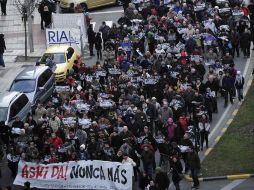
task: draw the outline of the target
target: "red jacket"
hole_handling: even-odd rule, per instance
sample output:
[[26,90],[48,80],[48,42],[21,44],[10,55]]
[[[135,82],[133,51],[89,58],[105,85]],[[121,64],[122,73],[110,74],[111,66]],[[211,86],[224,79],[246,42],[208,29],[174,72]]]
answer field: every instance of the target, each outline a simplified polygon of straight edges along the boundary
[[54,147],[54,148],[58,149],[63,143],[62,139],[59,137],[54,138],[54,140],[51,136],[49,139],[49,143],[53,145]]

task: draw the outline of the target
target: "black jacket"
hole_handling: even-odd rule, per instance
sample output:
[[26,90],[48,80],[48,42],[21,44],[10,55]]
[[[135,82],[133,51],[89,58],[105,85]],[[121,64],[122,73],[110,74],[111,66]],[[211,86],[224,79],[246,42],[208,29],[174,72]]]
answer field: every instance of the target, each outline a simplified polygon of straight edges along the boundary
[[90,25],[87,31],[88,41],[88,43],[90,43],[94,44],[95,42],[95,32],[94,32],[92,27]]
[[95,46],[96,50],[101,50],[102,48],[102,40],[101,36],[97,34],[95,38]]
[[250,47],[251,38],[251,34],[247,32],[245,32],[241,35],[240,42],[242,47]]
[[0,34],[0,52],[1,54],[5,52],[4,51],[6,50],[5,40],[4,39],[4,35],[2,34]]
[[170,181],[166,173],[164,172],[160,172],[156,174],[155,181],[156,186],[157,184],[158,189],[163,190],[167,189],[170,183]]

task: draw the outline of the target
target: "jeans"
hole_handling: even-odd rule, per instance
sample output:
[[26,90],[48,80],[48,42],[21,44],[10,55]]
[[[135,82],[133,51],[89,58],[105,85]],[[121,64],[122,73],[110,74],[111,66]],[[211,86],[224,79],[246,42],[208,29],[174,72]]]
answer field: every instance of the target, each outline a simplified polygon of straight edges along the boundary
[[233,94],[232,89],[227,89],[229,90],[225,90],[224,93],[225,105],[228,105],[228,95],[230,100],[230,101],[233,105]]
[[235,56],[235,52],[236,52],[238,57],[239,57],[239,45],[232,45],[232,56],[234,57]]
[[238,100],[241,101],[243,98],[243,89],[237,89]]
[[143,161],[143,166],[144,170],[147,174],[148,176],[152,177],[153,173],[153,164],[152,163],[148,164],[145,164]]
[[89,46],[90,56],[94,55],[93,51],[94,43],[89,43]]
[[3,57],[3,53],[0,53],[0,64],[1,66],[5,66],[4,60]]
[[200,130],[201,142],[201,148],[203,149],[204,140],[206,143],[206,148],[208,148],[208,135],[209,133],[207,131],[203,130],[201,132]]
[[242,50],[245,57],[248,56],[250,56],[250,47],[249,46],[247,47],[242,47]]
[[97,59],[100,60],[98,59],[102,60],[102,53],[101,49],[99,50],[97,50]]

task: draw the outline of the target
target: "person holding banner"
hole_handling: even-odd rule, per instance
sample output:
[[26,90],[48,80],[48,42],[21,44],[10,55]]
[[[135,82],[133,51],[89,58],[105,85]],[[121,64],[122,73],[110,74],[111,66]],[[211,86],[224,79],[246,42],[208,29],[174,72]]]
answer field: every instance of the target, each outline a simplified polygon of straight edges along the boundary
[[[127,153],[123,153],[123,157],[122,164],[129,164],[127,163],[131,164],[132,167],[136,167],[136,163],[134,162],[132,158],[131,159]],[[134,173],[133,171],[132,178],[134,178]],[[134,181],[133,179],[132,181]]]

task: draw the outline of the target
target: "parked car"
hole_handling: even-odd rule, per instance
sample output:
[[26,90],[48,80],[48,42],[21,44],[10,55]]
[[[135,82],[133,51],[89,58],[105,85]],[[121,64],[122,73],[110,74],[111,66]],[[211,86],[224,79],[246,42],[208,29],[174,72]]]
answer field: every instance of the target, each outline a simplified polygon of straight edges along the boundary
[[25,120],[29,112],[30,114],[31,110],[31,104],[27,96],[23,93],[14,91],[10,92],[7,91],[5,92],[0,93],[0,121],[4,121],[6,125],[11,125],[17,116],[23,121]]
[[56,70],[54,71],[56,80],[56,82],[64,82],[70,71],[71,71],[75,60],[77,59],[78,55],[77,51],[72,47],[67,45],[54,45],[47,48],[47,49],[36,65],[40,65],[45,66],[47,58],[51,57],[50,58],[56,65]]
[[17,75],[12,84],[9,90],[10,91],[17,91],[25,93],[29,99],[29,100],[33,107],[38,101],[43,102],[44,102],[50,97],[54,90],[55,83],[55,79],[54,74],[49,67],[43,66],[45,67],[37,67],[33,66],[25,69]]
[[81,6],[84,10],[85,11],[96,8],[108,5],[119,5],[121,4],[121,0],[60,0],[60,8],[62,12],[72,12],[74,8],[78,5],[82,5]]

